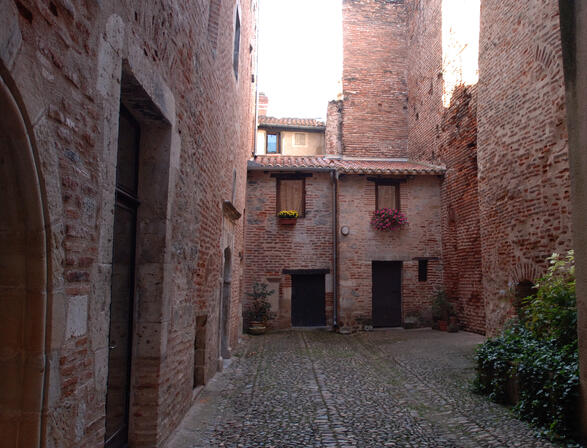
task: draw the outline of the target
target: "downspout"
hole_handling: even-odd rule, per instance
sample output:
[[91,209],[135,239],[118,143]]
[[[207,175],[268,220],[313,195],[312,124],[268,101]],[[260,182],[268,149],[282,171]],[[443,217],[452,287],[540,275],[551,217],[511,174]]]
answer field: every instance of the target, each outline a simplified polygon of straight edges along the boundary
[[338,211],[337,207],[338,191],[338,172],[334,168],[331,173],[332,185],[332,202],[333,218],[332,222],[333,242],[333,328],[336,332],[338,328],[338,238],[337,234],[338,224]]

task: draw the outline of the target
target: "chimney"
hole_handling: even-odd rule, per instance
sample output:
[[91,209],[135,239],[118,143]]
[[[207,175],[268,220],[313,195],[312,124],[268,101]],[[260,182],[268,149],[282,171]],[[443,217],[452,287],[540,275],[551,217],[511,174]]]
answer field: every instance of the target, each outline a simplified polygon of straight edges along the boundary
[[268,98],[264,93],[260,92],[259,91],[258,106],[258,115],[261,116],[265,116],[267,115],[268,105]]

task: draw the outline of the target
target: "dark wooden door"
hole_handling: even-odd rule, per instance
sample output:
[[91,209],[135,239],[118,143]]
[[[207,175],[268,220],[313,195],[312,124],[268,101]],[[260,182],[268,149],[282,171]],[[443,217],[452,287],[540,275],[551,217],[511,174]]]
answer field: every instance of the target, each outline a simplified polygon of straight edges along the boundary
[[372,313],[373,325],[376,327],[390,327],[401,326],[401,278],[402,262],[398,261],[372,261]]
[[137,211],[139,126],[128,112],[122,107],[119,124],[116,195],[114,218],[109,341],[109,354],[106,411],[106,423],[105,446],[109,448],[118,448],[127,446],[128,438],[130,379],[132,344],[132,326],[135,268],[136,223]]
[[325,326],[325,277],[322,273],[318,275],[292,275],[292,293],[291,312],[292,326]]

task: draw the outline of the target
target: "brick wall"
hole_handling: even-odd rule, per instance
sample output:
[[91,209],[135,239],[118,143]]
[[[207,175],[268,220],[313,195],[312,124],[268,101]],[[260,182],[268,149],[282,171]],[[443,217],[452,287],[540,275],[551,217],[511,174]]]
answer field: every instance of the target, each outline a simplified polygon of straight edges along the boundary
[[343,154],[351,156],[391,157],[405,156],[408,136],[407,121],[407,91],[406,76],[407,62],[406,27],[406,12],[403,2],[380,0],[344,0],[343,5],[343,93],[344,97],[343,118]]
[[[234,345],[239,332],[243,233],[242,218],[233,225],[222,211],[223,200],[232,201],[237,210],[243,212],[247,158],[253,138],[254,102],[250,71],[253,63],[255,2],[239,2],[241,30],[239,76],[236,80],[231,63],[236,2],[222,2],[218,14],[217,42],[210,38],[208,0],[181,4],[170,2],[80,3],[27,0],[16,2],[1,0],[2,29],[10,31],[0,33],[0,74],[15,94],[27,121],[38,163],[48,242],[48,339],[46,445],[50,447],[103,447],[108,349],[108,334],[116,146],[121,82],[126,88],[123,99],[140,120],[146,135],[157,134],[158,143],[145,137],[140,149],[161,143],[158,155],[167,154],[167,165],[141,159],[141,171],[146,181],[139,191],[157,191],[161,202],[141,204],[140,214],[154,208],[162,212],[139,223],[140,258],[161,257],[155,268],[145,263],[137,273],[138,296],[135,322],[130,443],[146,447],[162,446],[191,403],[196,316],[207,315],[206,379],[217,371],[219,301],[221,289],[223,249],[229,245],[232,252],[233,279],[230,312],[230,338]],[[122,71],[138,82],[131,89],[121,78]]]
[[[339,226],[349,226],[349,236],[339,236],[339,268],[340,288],[339,292],[340,312],[339,323],[341,327],[358,328],[364,319],[371,319],[372,301],[372,261],[403,261],[402,276],[402,317],[419,312],[423,323],[430,322],[430,306],[436,290],[442,286],[442,274],[440,224],[440,181],[437,177],[417,176],[400,185],[400,203],[402,212],[407,216],[409,225],[389,232],[381,232],[373,229],[370,224],[371,215],[375,207],[375,183],[367,180],[365,176],[350,176],[341,176],[339,184]],[[418,264],[417,257],[433,258],[428,262],[428,282],[418,282]]]
[[274,303],[278,302],[277,319],[271,324],[277,328],[287,328],[291,326],[291,276],[282,273],[283,269],[329,269],[330,273],[326,275],[326,323],[332,326],[333,296],[332,291],[333,255],[332,224],[332,185],[329,173],[312,173],[311,177],[306,177],[306,209],[305,216],[298,219],[294,226],[279,224],[276,214],[276,178],[272,177],[269,172],[248,171],[247,197],[245,275],[245,291],[250,292],[255,282],[269,283],[278,293]]
[[558,7],[556,0],[523,2],[487,0],[482,3],[479,65],[480,79],[478,90],[478,146],[479,192],[483,278],[483,292],[486,298],[487,330],[492,334],[511,313],[511,289],[521,280],[533,280],[545,270],[544,259],[554,251],[560,252],[571,248],[568,151]]
[[479,237],[479,221],[477,175],[477,128],[476,85],[468,86],[461,82],[453,92],[447,107],[443,106],[443,93],[446,89],[444,78],[454,77],[453,71],[459,67],[459,61],[451,59],[460,54],[462,43],[453,41],[442,43],[442,0],[412,0],[407,2],[408,16],[408,49],[409,127],[408,153],[411,159],[442,162],[448,168],[441,186],[442,210],[442,231],[444,275],[444,290],[456,306],[461,324],[467,330],[483,333],[485,329],[485,309],[481,289],[481,245]]

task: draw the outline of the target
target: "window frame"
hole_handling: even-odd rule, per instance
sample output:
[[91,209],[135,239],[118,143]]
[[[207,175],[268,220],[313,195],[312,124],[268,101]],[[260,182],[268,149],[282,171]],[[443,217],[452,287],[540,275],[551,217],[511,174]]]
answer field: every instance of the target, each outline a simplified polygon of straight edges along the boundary
[[395,194],[396,210],[401,210],[400,193],[400,181],[393,179],[379,179],[375,181],[375,210],[380,210],[379,205],[379,186],[395,186]]
[[418,282],[427,282],[428,280],[429,260],[427,259],[419,259],[418,262]]
[[[281,132],[279,131],[270,131],[266,130],[265,133],[265,151],[266,155],[281,154]],[[276,152],[272,152],[270,153],[268,149],[268,136],[271,135],[276,135],[277,141],[277,145]]]
[[280,207],[281,199],[280,195],[281,185],[280,187],[281,181],[290,181],[294,180],[302,182],[302,210],[298,210],[299,215],[298,219],[306,216],[306,179],[307,175],[301,175],[291,174],[289,175],[282,175],[276,176],[276,210],[275,215],[277,216],[281,210]]
[[236,11],[236,15],[234,25],[234,30],[233,53],[233,70],[236,80],[238,81],[239,64],[240,54],[241,26],[239,8],[237,7]]

